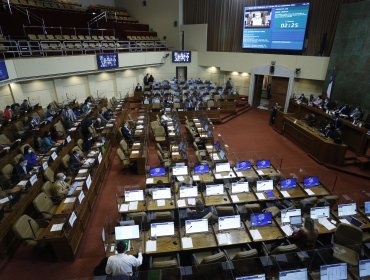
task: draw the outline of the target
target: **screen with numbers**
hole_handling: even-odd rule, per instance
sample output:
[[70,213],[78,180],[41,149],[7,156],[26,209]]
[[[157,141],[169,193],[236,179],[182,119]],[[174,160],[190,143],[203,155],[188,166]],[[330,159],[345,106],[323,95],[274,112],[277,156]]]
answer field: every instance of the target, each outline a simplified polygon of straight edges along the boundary
[[7,69],[5,63],[5,61],[1,60],[0,61],[0,81],[5,80],[9,78],[8,75]]
[[191,61],[191,52],[189,51],[173,51],[172,54],[172,62],[175,63],[190,63]]

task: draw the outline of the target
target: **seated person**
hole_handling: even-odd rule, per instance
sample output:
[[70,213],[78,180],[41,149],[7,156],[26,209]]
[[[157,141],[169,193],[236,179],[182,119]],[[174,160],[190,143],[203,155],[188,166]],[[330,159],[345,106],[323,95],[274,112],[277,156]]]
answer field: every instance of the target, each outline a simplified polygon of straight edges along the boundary
[[70,168],[72,172],[77,173],[83,164],[83,159],[76,150],[74,152],[73,150],[71,157],[70,155],[69,164]]
[[345,104],[343,105],[336,110],[336,114],[337,114],[344,117],[348,117],[348,116],[350,113],[350,106],[347,104]]
[[318,97],[314,97],[312,103],[313,106],[317,107],[321,107],[321,106],[323,102],[323,98],[322,100],[321,96],[316,96]]
[[20,107],[20,110],[23,111],[27,111],[31,109],[31,107],[27,99],[24,99]]
[[311,126],[311,127],[315,125],[316,119],[316,115],[312,113],[310,114],[306,114],[304,118],[303,117],[303,121],[307,123],[307,125]]
[[199,199],[196,201],[195,210],[187,209],[187,218],[192,219],[200,219],[204,218],[207,214],[211,213],[213,217],[215,215],[214,211],[215,212],[212,207],[206,206],[204,204],[202,200]]
[[334,143],[338,144],[342,144],[342,133],[340,129],[341,128],[337,128],[335,129],[334,130],[332,136],[332,137],[334,141]]
[[42,152],[45,153],[49,150],[50,150],[53,145],[55,145],[56,142],[51,139],[51,133],[47,131],[46,131],[43,138],[42,139],[41,147],[40,147]]
[[12,173],[12,183],[15,184],[22,180],[28,180],[31,176],[31,172],[30,174],[31,169],[27,166],[27,161],[25,158],[21,158],[18,163],[15,166]]
[[189,99],[187,99],[185,103],[185,109],[190,110],[194,109],[193,108],[193,104],[191,100]]
[[13,113],[10,106],[8,105],[7,105],[4,110],[3,113],[3,117],[4,121],[11,121],[11,120],[13,117]]
[[58,114],[57,113],[54,109],[53,109],[51,105],[49,104],[47,107],[46,117],[48,118],[52,118],[51,119]]
[[357,106],[350,114],[349,116],[351,120],[355,121],[360,120],[362,119],[362,115],[363,115],[361,108]]
[[308,100],[302,92],[301,96],[296,100],[298,101],[302,102],[300,103],[308,104]]
[[334,130],[334,125],[332,123],[328,123],[330,124],[327,124],[323,131],[324,136],[328,138],[332,138]]
[[139,82],[135,88],[135,91],[138,92],[138,91],[141,92],[143,90],[141,84],[140,86]]
[[318,236],[318,231],[315,227],[314,220],[309,217],[305,217],[303,227],[298,231],[293,233],[292,237],[294,238],[294,242],[300,249],[305,250],[310,250],[315,248],[316,247],[316,243]]
[[137,267],[141,265],[143,260],[141,247],[139,250],[138,256],[136,259],[134,256],[125,254],[126,250],[127,250],[126,245],[123,241],[118,241],[117,246],[117,255],[113,255],[108,258],[106,266],[105,271],[108,275],[116,276],[120,275],[127,276],[133,276],[133,267]]
[[94,121],[94,127],[97,129],[103,129],[107,123],[106,121],[99,117]]
[[150,100],[149,100],[148,96],[145,96],[143,103],[144,104],[150,104]]
[[53,184],[50,190],[52,195],[61,199],[65,197],[68,192],[70,185],[65,181],[67,178],[64,173],[58,173],[56,176],[56,180]]
[[124,136],[125,140],[130,141],[131,141],[132,135],[132,131],[129,126],[128,122],[125,122],[121,129],[122,135]]
[[27,161],[27,166],[30,170],[31,169],[35,166],[38,165],[38,155],[33,152],[31,147],[30,146],[26,146],[24,149],[24,157]]
[[53,141],[58,142],[56,141],[61,140],[65,139],[65,136],[63,132],[59,131],[54,127],[52,127],[50,132],[50,136]]

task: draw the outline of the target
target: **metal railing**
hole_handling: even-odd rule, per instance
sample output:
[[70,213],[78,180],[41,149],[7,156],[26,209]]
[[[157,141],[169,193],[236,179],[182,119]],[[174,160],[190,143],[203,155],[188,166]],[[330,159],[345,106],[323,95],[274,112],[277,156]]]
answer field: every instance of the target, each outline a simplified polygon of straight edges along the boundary
[[97,23],[101,20],[105,18],[105,21],[107,21],[107,12],[105,11],[96,16],[92,19],[89,22],[88,20],[88,25],[89,29],[92,24]]

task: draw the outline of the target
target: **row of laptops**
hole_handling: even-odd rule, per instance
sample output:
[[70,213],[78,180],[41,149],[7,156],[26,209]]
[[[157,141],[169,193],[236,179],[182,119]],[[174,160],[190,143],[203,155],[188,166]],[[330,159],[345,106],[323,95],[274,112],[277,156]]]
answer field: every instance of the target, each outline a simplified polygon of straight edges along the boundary
[[[320,266],[320,280],[348,280],[347,263],[338,263],[336,264],[324,265]],[[309,279],[308,274],[307,268],[301,268],[303,269],[288,270],[279,272],[279,280],[287,280],[296,279],[305,280]],[[359,276],[362,280],[362,278],[370,276],[370,259],[359,260]],[[259,275],[244,276],[240,277],[236,277],[236,280],[265,280],[266,278],[265,274],[257,274]]]

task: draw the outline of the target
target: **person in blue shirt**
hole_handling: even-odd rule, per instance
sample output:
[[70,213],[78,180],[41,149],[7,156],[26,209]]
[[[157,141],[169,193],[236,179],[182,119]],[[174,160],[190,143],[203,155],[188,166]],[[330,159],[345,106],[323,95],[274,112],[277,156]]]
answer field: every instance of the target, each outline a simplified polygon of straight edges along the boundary
[[44,154],[45,153],[56,143],[51,139],[51,135],[50,132],[45,132],[44,136],[42,140],[41,146],[41,150]]
[[26,146],[24,149],[24,157],[27,161],[27,168],[31,168],[30,169],[37,165],[38,165],[38,158],[37,154],[35,154],[32,150],[30,146]]

